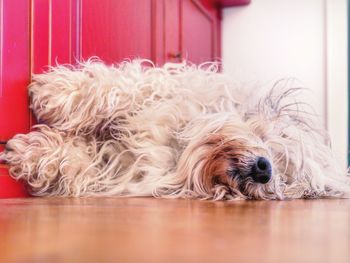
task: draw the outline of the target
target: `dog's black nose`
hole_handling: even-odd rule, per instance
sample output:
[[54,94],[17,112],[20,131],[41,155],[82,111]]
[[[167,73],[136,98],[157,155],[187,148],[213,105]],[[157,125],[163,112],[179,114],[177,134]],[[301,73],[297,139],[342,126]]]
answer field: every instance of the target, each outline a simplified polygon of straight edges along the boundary
[[264,184],[268,183],[270,180],[272,175],[272,171],[270,161],[263,157],[258,157],[253,165],[252,170],[252,177],[254,181],[255,182],[259,183]]

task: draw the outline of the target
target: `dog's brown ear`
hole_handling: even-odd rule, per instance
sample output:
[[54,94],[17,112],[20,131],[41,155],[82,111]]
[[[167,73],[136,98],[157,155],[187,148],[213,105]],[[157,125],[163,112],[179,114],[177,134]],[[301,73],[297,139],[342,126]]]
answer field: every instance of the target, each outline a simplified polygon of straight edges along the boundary
[[221,155],[218,155],[214,148],[213,152],[209,152],[208,155],[206,162],[203,168],[202,178],[203,186],[207,193],[211,193],[214,187],[219,184],[223,184],[227,185],[229,180],[228,181],[228,176],[227,172],[229,169],[230,164],[230,160],[226,158],[225,154]]
[[223,184],[227,184],[228,182],[227,174],[228,166],[225,161],[221,160],[217,160],[211,163],[209,162],[207,166],[204,169],[202,178],[203,186],[203,187],[207,193],[211,193],[213,189],[216,185]]

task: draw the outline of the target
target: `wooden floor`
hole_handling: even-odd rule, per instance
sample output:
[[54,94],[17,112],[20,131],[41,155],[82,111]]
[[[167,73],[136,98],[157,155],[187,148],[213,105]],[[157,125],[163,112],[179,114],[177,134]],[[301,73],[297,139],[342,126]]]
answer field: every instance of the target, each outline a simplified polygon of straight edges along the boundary
[[337,263],[350,262],[350,200],[321,200],[267,201],[214,202],[189,200],[162,200],[146,198],[119,199],[115,198],[81,199],[31,198],[29,199],[16,199],[0,200],[0,262],[148,262],[309,262],[332,262]]

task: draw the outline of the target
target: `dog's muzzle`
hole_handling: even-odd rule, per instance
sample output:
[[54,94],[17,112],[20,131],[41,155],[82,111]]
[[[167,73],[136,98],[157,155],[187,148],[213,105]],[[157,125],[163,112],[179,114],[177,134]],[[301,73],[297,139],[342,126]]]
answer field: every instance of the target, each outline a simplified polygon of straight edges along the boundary
[[266,158],[262,157],[258,157],[255,162],[252,166],[251,172],[250,176],[251,176],[254,182],[258,183],[265,184],[269,182],[272,176],[272,170],[270,162]]

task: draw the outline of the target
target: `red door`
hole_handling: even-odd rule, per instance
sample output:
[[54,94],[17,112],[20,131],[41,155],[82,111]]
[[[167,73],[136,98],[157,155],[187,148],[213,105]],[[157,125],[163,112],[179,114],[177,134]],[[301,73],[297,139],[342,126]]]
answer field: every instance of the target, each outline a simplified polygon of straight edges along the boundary
[[[19,133],[25,133],[29,131],[32,119],[28,106],[27,86],[32,73],[41,73],[46,70],[48,65],[67,63],[74,64],[77,60],[86,59],[92,56],[97,56],[108,63],[119,62],[127,58],[134,58],[138,57],[150,59],[160,65],[167,61],[178,61],[184,58],[192,62],[197,63],[213,59],[219,56],[217,26],[219,21],[215,4],[216,0],[0,0],[0,151],[8,139]],[[6,166],[0,165],[0,197],[24,194],[20,184],[16,184],[6,175]],[[8,191],[14,188],[14,192]]]

